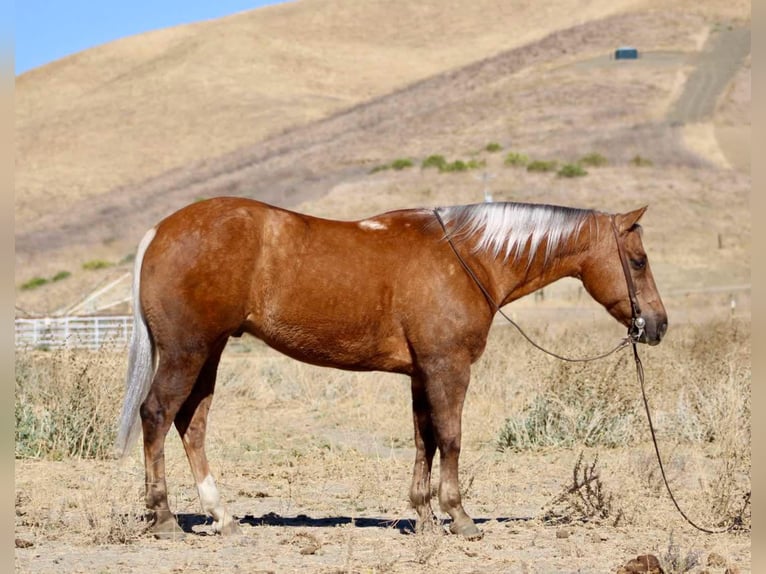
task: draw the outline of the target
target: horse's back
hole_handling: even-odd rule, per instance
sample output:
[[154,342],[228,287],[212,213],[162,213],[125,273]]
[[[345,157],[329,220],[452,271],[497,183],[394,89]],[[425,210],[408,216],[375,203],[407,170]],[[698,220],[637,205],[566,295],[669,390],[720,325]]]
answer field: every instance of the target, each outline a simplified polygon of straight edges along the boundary
[[[434,232],[426,227],[422,211],[394,212],[359,221],[343,222],[307,216],[246,199],[220,198],[192,204],[163,220],[146,255],[142,272],[142,304],[154,328],[173,336],[197,336],[197,344],[248,331],[283,352],[309,362],[359,368],[405,369],[410,358],[402,319],[412,315],[411,302],[417,299],[419,304],[429,299],[429,288],[412,277],[434,261],[424,237]],[[424,291],[414,297],[413,289]]]

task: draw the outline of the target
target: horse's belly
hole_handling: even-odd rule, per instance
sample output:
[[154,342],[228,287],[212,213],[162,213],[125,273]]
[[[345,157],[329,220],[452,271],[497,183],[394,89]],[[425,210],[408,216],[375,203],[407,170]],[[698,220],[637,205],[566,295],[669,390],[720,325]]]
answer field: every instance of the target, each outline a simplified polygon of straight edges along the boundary
[[412,361],[407,343],[402,335],[394,333],[392,329],[381,329],[380,325],[369,324],[360,326],[347,324],[340,321],[317,321],[311,326],[297,324],[286,320],[271,322],[271,325],[259,327],[251,323],[244,329],[257,337],[273,348],[297,360],[313,364],[351,370],[376,370],[409,373]]

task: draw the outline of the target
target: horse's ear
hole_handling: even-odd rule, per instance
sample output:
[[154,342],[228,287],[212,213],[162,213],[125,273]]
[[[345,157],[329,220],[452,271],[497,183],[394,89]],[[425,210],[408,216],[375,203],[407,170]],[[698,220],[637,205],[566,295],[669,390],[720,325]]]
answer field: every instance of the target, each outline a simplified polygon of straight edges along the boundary
[[615,215],[615,222],[619,233],[625,233],[635,226],[649,206],[647,204],[646,206],[624,214],[619,214]]

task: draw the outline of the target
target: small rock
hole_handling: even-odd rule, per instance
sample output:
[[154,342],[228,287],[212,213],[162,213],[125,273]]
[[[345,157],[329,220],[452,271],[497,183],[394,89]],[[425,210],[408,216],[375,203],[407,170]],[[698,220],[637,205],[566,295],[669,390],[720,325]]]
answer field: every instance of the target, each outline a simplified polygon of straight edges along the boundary
[[593,532],[590,537],[592,542],[597,543],[603,542],[607,540],[608,540],[608,536],[605,534],[597,532]]
[[725,570],[724,574],[739,574],[739,569],[735,566],[730,566]]
[[556,537],[560,539],[564,539],[568,538],[571,534],[570,530],[566,528],[560,528],[560,529],[556,531]]
[[16,538],[15,541],[15,547],[18,548],[29,548],[35,545],[32,541]]
[[659,561],[656,556],[650,554],[646,555],[641,555],[631,560],[618,570],[616,574],[664,574],[664,571],[661,567]]

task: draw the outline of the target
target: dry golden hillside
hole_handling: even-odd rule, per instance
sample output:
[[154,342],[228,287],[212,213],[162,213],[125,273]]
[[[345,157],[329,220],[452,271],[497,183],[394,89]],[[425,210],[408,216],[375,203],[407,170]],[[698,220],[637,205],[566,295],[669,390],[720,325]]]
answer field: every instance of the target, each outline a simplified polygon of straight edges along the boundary
[[91,49],[17,77],[16,106],[17,130],[16,223],[21,228],[42,214],[65,208],[74,199],[96,196],[124,184],[134,183],[194,160],[212,157],[258,141],[292,126],[300,125],[442,71],[533,41],[555,30],[631,8],[637,0],[560,0],[542,9],[532,1],[510,3],[497,0],[438,2],[307,0],[237,14],[230,17],[143,34]]
[[[417,163],[433,153],[484,160],[497,198],[566,203],[611,210],[651,203],[661,280],[680,289],[705,267],[704,256],[722,232],[730,248],[702,283],[714,286],[727,276],[738,282],[749,281],[749,226],[738,222],[747,209],[749,174],[732,169],[733,160],[718,150],[711,118],[686,124],[667,120],[670,109],[683,98],[686,82],[716,38],[749,26],[750,8],[748,2],[674,2],[671,10],[657,0],[514,2],[491,0],[417,3],[305,0],[120,40],[34,70],[17,77],[16,284],[68,270],[70,279],[18,294],[18,306],[34,312],[56,311],[72,303],[97,286],[129,270],[127,263],[95,272],[82,270],[82,263],[99,259],[117,264],[131,252],[143,231],[163,216],[197,198],[223,194],[243,195],[345,219],[397,207],[481,200],[478,173],[438,174],[423,170],[369,172],[373,167],[407,155]],[[501,155],[481,152],[489,141],[531,155],[570,162],[591,151],[607,155],[610,165],[574,182],[505,168]],[[750,66],[746,59],[716,106],[735,149],[743,126],[748,129]],[[608,56],[620,44],[640,45],[646,57],[631,67],[617,68]],[[683,212],[693,235],[678,242],[669,224]],[[653,168],[635,171],[628,162],[637,155],[653,160]],[[665,280],[662,269],[677,269]],[[693,246],[690,253],[681,253],[682,244]]]

